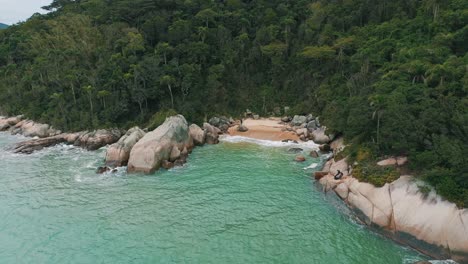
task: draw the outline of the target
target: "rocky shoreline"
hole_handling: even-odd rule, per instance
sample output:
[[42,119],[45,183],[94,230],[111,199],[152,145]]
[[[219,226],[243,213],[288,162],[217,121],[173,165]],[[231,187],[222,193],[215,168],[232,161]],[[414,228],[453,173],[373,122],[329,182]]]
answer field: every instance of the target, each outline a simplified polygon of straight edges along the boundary
[[[419,187],[425,184],[409,175],[403,175],[397,180],[382,187],[376,187],[369,183],[361,182],[352,176],[352,170],[348,170],[349,166],[345,158],[336,161],[332,158],[324,164],[323,170],[315,173],[315,177],[320,188],[326,193],[334,193],[353,211],[355,215],[362,223],[392,239],[402,244],[408,245],[425,254],[438,259],[452,259],[460,263],[468,263],[468,209],[459,209],[455,204],[445,201],[432,190],[428,193],[423,193]],[[397,165],[401,162],[405,162],[405,158],[395,158],[379,162],[379,166],[388,166]],[[343,141],[339,139],[330,144],[336,153],[344,148]],[[334,176],[339,169],[345,175],[339,180],[335,180]]]
[[[321,145],[320,149],[325,152],[331,149],[337,154],[345,148],[342,138],[335,139],[333,135],[326,135],[326,127],[321,126],[318,119],[311,116],[298,116],[264,120],[255,122],[237,121],[223,117],[215,117],[201,127],[195,124],[189,125],[183,116],[177,115],[166,119],[164,123],[153,131],[148,132],[138,127],[125,131],[114,129],[87,131],[72,133],[63,133],[46,124],[37,123],[19,116],[10,118],[0,117],[0,131],[8,131],[12,134],[20,134],[34,138],[17,144],[11,150],[16,153],[30,154],[41,149],[62,143],[81,147],[90,150],[95,150],[108,145],[104,167],[99,168],[98,172],[112,171],[115,167],[126,166],[129,173],[139,172],[144,173],[151,173],[161,168],[167,169],[184,164],[194,147],[206,144],[218,144],[220,134],[269,137],[279,141],[294,140],[306,141],[311,140]],[[454,204],[443,200],[433,191],[428,194],[420,192],[419,182],[409,175],[401,176],[398,180],[379,188],[368,183],[360,182],[352,176],[352,171],[345,158],[336,161],[332,158],[326,162],[322,171],[316,172],[315,177],[323,192],[336,194],[355,214],[358,219],[371,228],[402,244],[408,245],[428,255],[438,259],[452,259],[461,263],[468,263],[468,209],[458,209]],[[406,162],[406,158],[395,158],[379,162],[380,166],[399,165]],[[339,170],[343,173],[343,179],[335,180],[333,176]]]
[[14,135],[18,134],[28,137],[32,137],[32,139],[17,143],[12,149],[13,153],[30,154],[41,149],[59,144],[65,144],[77,146],[89,150],[95,150],[110,144],[106,153],[105,166],[97,169],[98,173],[113,171],[116,167],[128,165],[128,173],[136,172],[151,173],[162,167],[168,169],[178,165],[183,165],[194,147],[206,144],[217,144],[221,130],[207,123],[203,124],[203,129],[195,124],[189,124],[181,114],[167,118],[164,123],[153,131],[147,133],[138,127],[134,127],[127,131],[123,131],[119,129],[105,129],[68,133],[63,133],[46,124],[42,124],[26,119],[22,116],[10,117],[0,117],[0,131],[7,131]]

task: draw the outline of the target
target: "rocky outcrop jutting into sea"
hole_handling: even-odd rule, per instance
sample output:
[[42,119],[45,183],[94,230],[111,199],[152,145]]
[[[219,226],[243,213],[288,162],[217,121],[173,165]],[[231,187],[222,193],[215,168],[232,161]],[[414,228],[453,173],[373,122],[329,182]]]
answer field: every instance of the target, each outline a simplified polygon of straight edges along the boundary
[[455,204],[445,201],[432,191],[428,194],[422,193],[418,185],[425,184],[410,176],[401,176],[398,180],[379,188],[368,183],[360,182],[351,176],[340,180],[335,180],[333,176],[339,169],[346,176],[348,165],[345,158],[335,162],[332,158],[325,165],[323,172],[317,172],[316,176],[324,191],[333,190],[355,213],[357,217],[367,225],[375,227],[386,235],[397,241],[411,246],[433,257],[445,259],[449,258],[464,263],[468,263],[468,209],[458,209]]
[[106,153],[106,166],[112,167],[116,167],[123,166],[127,165],[130,155],[130,153],[135,144],[142,138],[143,138],[146,133],[138,127],[134,127],[127,131],[125,135],[119,139],[119,141],[109,146]]
[[130,156],[128,164],[128,172],[136,172],[151,173],[157,170],[161,167],[170,167],[170,165],[162,163],[183,163],[188,154],[192,149],[194,145],[193,140],[190,135],[188,123],[182,115],[177,115],[166,119],[164,123],[153,131],[148,133],[139,141],[135,144],[130,153]]

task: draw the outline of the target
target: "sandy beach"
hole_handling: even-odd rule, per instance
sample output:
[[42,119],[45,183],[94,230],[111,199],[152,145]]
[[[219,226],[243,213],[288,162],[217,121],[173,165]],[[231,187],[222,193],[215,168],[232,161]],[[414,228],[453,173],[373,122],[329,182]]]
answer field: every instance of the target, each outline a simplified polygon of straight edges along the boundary
[[281,123],[280,118],[269,118],[267,119],[260,119],[256,120],[252,119],[247,119],[243,121],[243,125],[250,129],[246,132],[240,132],[237,130],[238,126],[231,127],[228,131],[229,135],[234,136],[241,136],[258,139],[277,141],[287,140],[288,139],[292,140],[301,141],[295,132],[289,131],[284,130],[287,126]]

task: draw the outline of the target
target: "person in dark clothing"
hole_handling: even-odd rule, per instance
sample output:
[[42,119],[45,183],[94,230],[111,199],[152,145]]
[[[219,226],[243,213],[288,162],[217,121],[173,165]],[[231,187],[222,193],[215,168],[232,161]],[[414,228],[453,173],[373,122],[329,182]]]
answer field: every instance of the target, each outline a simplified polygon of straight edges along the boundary
[[340,170],[337,170],[337,173],[334,177],[335,180],[338,180],[342,178],[343,174]]

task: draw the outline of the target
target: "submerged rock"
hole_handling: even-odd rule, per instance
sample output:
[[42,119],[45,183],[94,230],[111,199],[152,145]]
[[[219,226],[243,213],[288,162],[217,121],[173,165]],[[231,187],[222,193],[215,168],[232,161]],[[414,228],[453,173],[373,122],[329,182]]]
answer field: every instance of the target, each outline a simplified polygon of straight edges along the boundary
[[303,162],[306,161],[305,157],[301,155],[297,155],[299,156],[296,156],[295,161],[299,162]]
[[44,148],[53,146],[59,144],[63,143],[68,144],[73,144],[80,135],[80,133],[65,133],[60,135],[44,138],[37,138],[17,143],[14,147],[13,150],[14,153],[30,154],[36,151],[42,150]]
[[311,151],[309,154],[310,156],[314,158],[318,158],[319,156],[318,152],[316,151]]
[[131,150],[133,147],[146,133],[138,127],[134,127],[129,130],[124,136],[119,139],[119,141],[113,144],[107,149],[106,156],[106,163],[105,161],[106,166],[116,167],[123,166],[127,165]]
[[189,133],[189,129],[186,119],[181,115],[168,117],[164,123],[153,131],[148,133],[139,141],[135,145],[131,151],[128,166],[128,173],[136,172],[151,173],[159,169],[163,165],[163,161],[167,161],[175,158],[176,151],[180,156],[180,153],[184,148],[191,149],[193,148],[193,141]]
[[290,153],[299,153],[303,151],[303,149],[301,148],[289,148],[288,151]]

